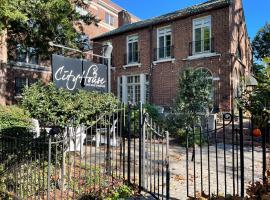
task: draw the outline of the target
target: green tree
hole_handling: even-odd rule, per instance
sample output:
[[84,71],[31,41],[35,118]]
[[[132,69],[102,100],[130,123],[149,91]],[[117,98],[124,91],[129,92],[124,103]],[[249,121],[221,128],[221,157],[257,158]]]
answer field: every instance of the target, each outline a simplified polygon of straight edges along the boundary
[[266,23],[265,26],[260,29],[257,33],[252,43],[252,46],[254,51],[254,55],[256,59],[261,60],[266,57],[269,57],[270,55],[270,24],[268,23]]
[[212,80],[207,70],[197,70],[189,69],[181,73],[179,81],[179,88],[176,100],[174,106],[174,113],[180,113],[184,122],[184,126],[190,126],[197,122],[198,115],[205,114],[209,113],[213,107],[212,84]]
[[95,16],[90,13],[84,14],[78,12],[78,8],[87,8],[88,5],[84,4],[82,0],[1,0],[0,9],[0,29],[3,30],[7,29],[8,35],[8,44],[11,50],[15,50],[19,44],[21,48],[27,48],[31,47],[36,49],[39,55],[48,55],[53,52],[48,43],[51,41],[61,44],[74,47],[82,47],[80,43],[82,40],[77,38],[80,38],[82,34],[77,32],[75,28],[76,22],[81,21],[87,25],[96,24],[100,21]]

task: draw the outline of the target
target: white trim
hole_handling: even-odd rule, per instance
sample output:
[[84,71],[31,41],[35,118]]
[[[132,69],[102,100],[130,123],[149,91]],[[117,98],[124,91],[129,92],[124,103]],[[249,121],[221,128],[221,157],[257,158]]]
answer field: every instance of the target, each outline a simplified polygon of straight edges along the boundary
[[123,65],[124,70],[125,69],[131,67],[141,67],[142,64],[140,63],[130,63],[132,64]]
[[122,102],[126,104],[128,103],[127,92],[127,76],[122,76]]
[[22,70],[38,72],[43,73],[51,73],[51,71],[49,67],[42,66],[28,63],[20,62],[9,61],[7,65],[7,68]]
[[116,29],[116,28],[102,21],[101,20],[98,24],[101,26],[110,30],[112,30]]
[[[194,55],[202,53],[206,53],[211,51],[212,41],[211,42],[212,34],[212,19],[211,15],[207,15],[209,16],[200,17],[200,18],[193,19],[192,24],[193,22],[192,29],[192,55]],[[208,51],[204,51],[204,46],[204,45],[201,46],[201,50],[203,50],[202,52],[195,52],[195,27],[196,29],[195,23],[199,21],[202,21],[202,24],[200,26],[201,30],[203,27],[208,27],[204,25],[205,21],[206,20],[208,19],[210,22],[210,27],[209,25],[210,33],[210,39],[209,37],[210,43],[210,50]],[[201,31],[201,43],[204,37],[204,31]]]
[[167,58],[165,59],[160,59],[156,61],[153,61],[154,66],[155,65],[159,63],[170,62],[174,63],[176,59],[174,58]]
[[97,5],[99,5],[99,7],[104,8],[102,9],[108,10],[108,11],[113,13],[117,16],[119,15],[115,14],[119,12],[119,10],[118,10],[105,2],[101,0],[98,0]]
[[188,60],[192,60],[206,58],[210,57],[214,57],[221,56],[221,54],[215,53],[204,53],[200,54],[196,54],[191,56],[189,56],[186,58],[181,60],[185,60],[183,61]]
[[[166,59],[167,59],[166,57],[162,58],[159,58],[159,53],[160,47],[159,38],[161,35],[160,31],[161,32],[163,29],[165,32],[166,33],[162,34],[164,37],[164,42],[166,37],[164,36],[170,35],[171,37],[171,42],[170,46],[171,46],[173,42],[172,41],[172,29],[170,25],[167,26],[165,26],[157,29],[157,50],[158,48],[157,53],[157,60]],[[170,31],[167,30],[171,29],[170,30]],[[164,47],[165,49],[165,44]]]
[[[133,35],[128,35],[126,38],[126,61],[127,65],[125,66],[134,66],[134,64],[137,64],[135,65],[136,67],[139,63],[129,63],[129,43],[133,43],[137,42],[138,46],[138,52],[139,50],[139,35],[137,34],[131,34]],[[132,41],[129,41],[130,40]]]
[[146,75],[144,74],[140,74],[140,100],[143,105],[146,101]]

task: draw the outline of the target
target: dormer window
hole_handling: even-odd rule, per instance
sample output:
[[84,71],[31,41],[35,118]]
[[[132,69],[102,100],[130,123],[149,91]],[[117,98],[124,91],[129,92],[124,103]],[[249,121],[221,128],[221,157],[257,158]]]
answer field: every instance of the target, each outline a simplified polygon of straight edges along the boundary
[[193,38],[192,49],[193,49],[192,53],[195,54],[202,53],[206,53],[211,52],[211,16],[201,18],[193,20]]

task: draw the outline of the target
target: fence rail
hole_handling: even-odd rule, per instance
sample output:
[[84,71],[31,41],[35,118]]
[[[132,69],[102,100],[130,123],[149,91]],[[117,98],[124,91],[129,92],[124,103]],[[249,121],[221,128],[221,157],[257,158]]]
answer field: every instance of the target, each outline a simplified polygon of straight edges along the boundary
[[[90,120],[93,124],[87,128],[83,125],[76,127],[68,126],[63,129],[55,127],[48,132],[43,128],[40,136],[20,134],[2,134],[0,138],[0,176],[2,179],[0,183],[1,190],[21,199],[79,199],[85,196],[98,197],[105,198],[104,194],[116,187],[126,184],[137,187],[141,190],[151,193],[153,197],[160,198],[169,199],[169,193],[166,194],[165,189],[168,172],[168,134],[159,133],[158,126],[151,122],[144,112],[141,105],[127,106],[121,105],[116,112],[93,116]],[[155,171],[160,175],[146,170],[153,165],[160,165]],[[162,183],[161,189],[157,183],[153,185],[152,180]],[[153,151],[152,145],[160,149]],[[148,185],[151,181],[151,187]]]

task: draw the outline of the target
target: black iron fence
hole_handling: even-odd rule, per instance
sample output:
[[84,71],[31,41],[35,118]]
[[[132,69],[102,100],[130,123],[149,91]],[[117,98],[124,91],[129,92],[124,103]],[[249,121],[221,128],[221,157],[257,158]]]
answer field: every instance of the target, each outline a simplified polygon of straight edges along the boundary
[[259,129],[254,129],[255,127],[252,119],[244,116],[242,108],[240,108],[237,114],[226,113],[222,115],[222,119],[212,121],[213,130],[209,128],[210,126],[209,122],[204,126],[194,126],[187,130],[186,137],[186,172],[187,196],[194,198],[201,196],[209,198],[213,195],[222,196],[232,195],[242,197],[246,195],[246,189],[250,186],[254,185],[257,181],[264,182],[266,181],[266,162],[267,156],[266,139],[269,134],[269,123]]
[[132,186],[138,187],[140,191],[144,190],[157,199],[169,199],[169,176],[168,133],[159,129],[157,125],[145,114],[141,106],[128,106],[120,105],[118,109],[113,113],[93,116],[90,120],[92,126],[86,127],[83,125],[77,127],[67,126],[63,129],[55,127],[52,129],[42,129],[41,135],[23,135],[1,134],[0,139],[0,191],[8,193],[12,196],[24,199],[79,199],[84,196],[99,197],[105,198],[106,191],[109,191],[118,186],[125,184]]

